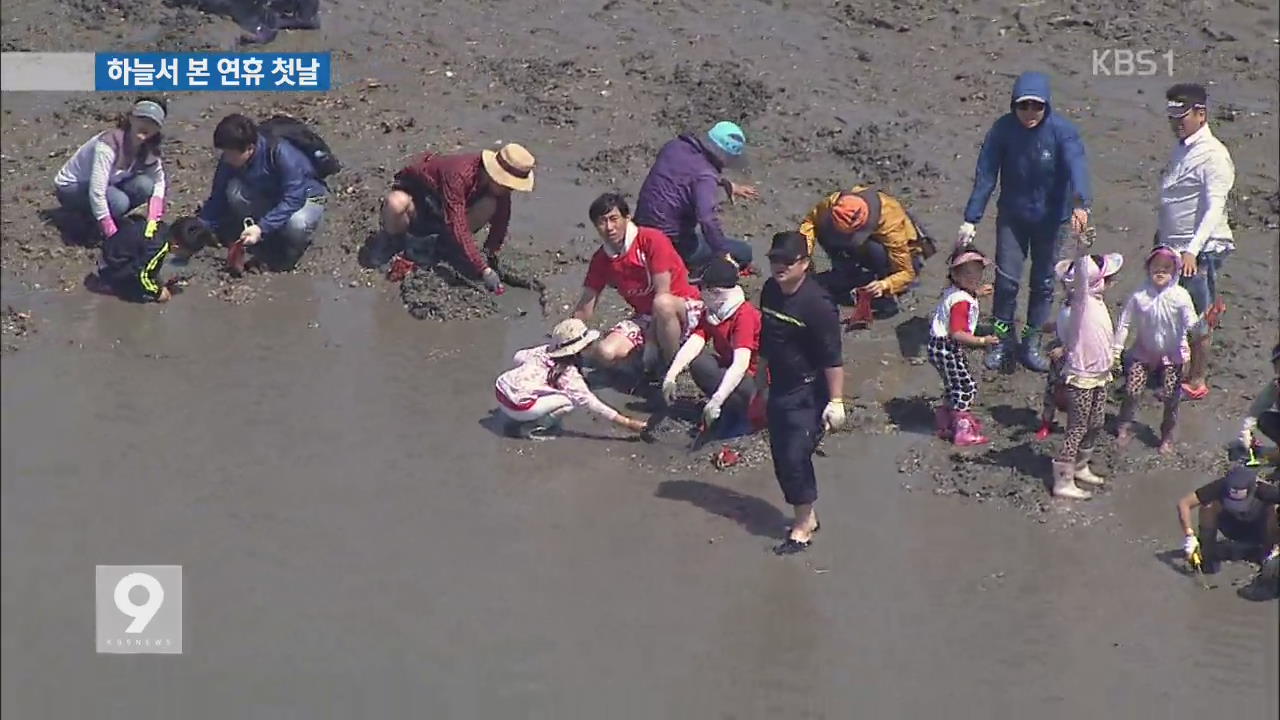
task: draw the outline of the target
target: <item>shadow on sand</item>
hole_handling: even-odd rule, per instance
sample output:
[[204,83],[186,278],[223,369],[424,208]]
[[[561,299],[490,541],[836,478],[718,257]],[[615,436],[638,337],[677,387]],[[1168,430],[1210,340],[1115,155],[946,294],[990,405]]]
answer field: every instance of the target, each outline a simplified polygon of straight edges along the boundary
[[[508,433],[508,425],[513,422],[495,408],[490,410],[488,415],[476,421],[478,425],[498,437],[521,442],[542,442],[535,440],[526,441],[515,437]],[[612,435],[589,433],[572,430],[563,429],[546,439],[570,438],[631,443],[641,442],[640,436]]]
[[661,482],[655,492],[655,497],[691,503],[709,513],[734,521],[749,533],[761,537],[780,540],[785,539],[790,519],[773,505],[762,499],[709,483],[693,480],[670,480]]

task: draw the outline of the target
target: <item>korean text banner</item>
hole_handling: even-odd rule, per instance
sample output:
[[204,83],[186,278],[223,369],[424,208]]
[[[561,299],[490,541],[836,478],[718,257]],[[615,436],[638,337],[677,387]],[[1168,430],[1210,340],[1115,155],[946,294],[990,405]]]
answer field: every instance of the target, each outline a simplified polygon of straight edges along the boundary
[[100,91],[328,91],[331,87],[331,53],[95,53],[95,90]]

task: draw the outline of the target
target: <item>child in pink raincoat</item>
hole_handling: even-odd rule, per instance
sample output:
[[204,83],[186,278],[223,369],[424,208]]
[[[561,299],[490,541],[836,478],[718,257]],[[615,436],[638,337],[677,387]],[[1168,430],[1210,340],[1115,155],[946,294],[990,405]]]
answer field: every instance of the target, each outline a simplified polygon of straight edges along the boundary
[[1053,463],[1053,496],[1073,499],[1089,499],[1092,493],[1077,486],[1077,481],[1099,486],[1104,481],[1089,468],[1095,443],[1104,423],[1107,384],[1111,381],[1113,326],[1103,295],[1108,282],[1123,266],[1123,258],[1118,252],[1105,255],[1081,255],[1074,260],[1063,260],[1054,267],[1057,277],[1069,288],[1071,309],[1057,330],[1065,351],[1064,374],[1068,397],[1068,425],[1061,448]]

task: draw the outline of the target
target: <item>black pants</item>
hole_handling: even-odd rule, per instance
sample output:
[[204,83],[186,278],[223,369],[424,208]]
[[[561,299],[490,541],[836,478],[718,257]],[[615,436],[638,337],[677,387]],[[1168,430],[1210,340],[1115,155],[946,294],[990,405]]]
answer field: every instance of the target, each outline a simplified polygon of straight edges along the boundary
[[[700,390],[709,397],[716,392],[726,372],[726,368],[722,368],[710,352],[702,352],[689,366],[690,375]],[[727,414],[736,413],[745,413],[752,397],[755,393],[755,381],[749,374],[744,376],[734,390],[725,401],[722,407],[722,412]]]
[[821,437],[821,415],[828,399],[824,383],[817,380],[786,390],[771,385],[766,414],[770,438],[770,447],[776,478],[788,505],[812,504],[817,498],[816,478],[812,458]]

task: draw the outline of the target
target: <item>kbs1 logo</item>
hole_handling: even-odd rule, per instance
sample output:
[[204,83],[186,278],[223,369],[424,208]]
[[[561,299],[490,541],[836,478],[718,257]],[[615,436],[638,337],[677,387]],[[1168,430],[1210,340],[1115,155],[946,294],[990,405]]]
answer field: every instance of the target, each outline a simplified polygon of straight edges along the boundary
[[1162,64],[1167,76],[1172,77],[1174,73],[1173,66],[1173,51],[1169,50],[1162,53],[1150,49],[1136,50],[1121,48],[1107,48],[1092,50],[1092,72],[1093,76],[1140,77],[1154,76],[1160,73]]
[[96,608],[97,652],[102,653],[141,653],[182,654],[182,566],[119,566],[97,565],[96,570]]

